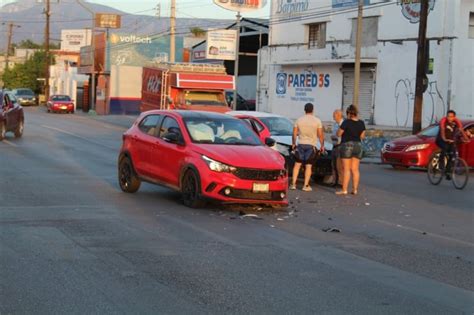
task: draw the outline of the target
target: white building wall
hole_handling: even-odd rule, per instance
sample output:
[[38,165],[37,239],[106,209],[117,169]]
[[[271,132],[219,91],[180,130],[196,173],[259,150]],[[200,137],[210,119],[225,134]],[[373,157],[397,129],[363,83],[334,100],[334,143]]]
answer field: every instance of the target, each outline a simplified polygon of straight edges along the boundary
[[141,98],[142,78],[143,67],[127,66],[123,66],[111,65],[110,86],[109,97],[114,98]]
[[[305,100],[313,99],[322,119],[331,120],[330,113],[335,109],[342,107],[342,76],[339,69],[345,64],[354,64],[354,48],[350,43],[352,28],[352,20],[357,14],[356,10],[349,10],[343,14],[334,11],[332,15],[321,14],[317,17],[312,18],[318,10],[330,8],[332,0],[310,0],[307,12],[292,16],[293,22],[281,23],[290,19],[289,15],[276,15],[278,1],[272,1],[272,21],[280,21],[272,24],[270,32],[270,46],[260,52],[260,60],[258,80],[257,109],[265,111],[272,111],[293,118],[299,115]],[[428,125],[443,116],[448,107],[456,110],[461,118],[474,118],[474,39],[467,39],[469,12],[474,12],[474,0],[436,0],[434,10],[429,13],[427,38],[438,39],[430,42],[430,57],[434,59],[434,74],[428,75],[429,81],[428,89],[424,95],[423,126]],[[374,123],[379,125],[411,127],[412,121],[415,86],[418,30],[419,24],[412,24],[402,15],[401,8],[394,0],[392,4],[365,10],[364,17],[379,16],[378,45],[362,48],[363,63],[376,65],[377,70],[376,77]],[[330,87],[322,91],[318,89],[307,90],[307,99],[292,97],[283,98],[276,93],[276,76],[281,71],[301,71],[307,69],[330,74],[331,80]],[[326,49],[307,49],[308,36],[306,23],[327,22]]]

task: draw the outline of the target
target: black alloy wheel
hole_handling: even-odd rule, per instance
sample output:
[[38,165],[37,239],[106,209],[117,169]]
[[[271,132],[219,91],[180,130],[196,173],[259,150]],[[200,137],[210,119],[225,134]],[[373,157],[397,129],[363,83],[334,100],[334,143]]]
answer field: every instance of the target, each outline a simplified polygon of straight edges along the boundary
[[184,205],[191,208],[201,208],[205,206],[205,201],[202,200],[201,197],[200,185],[198,177],[195,171],[191,170],[187,170],[182,180],[182,184],[181,186],[183,202]]
[[140,179],[137,177],[132,165],[131,161],[128,157],[124,157],[119,161],[118,177],[119,183],[121,190],[127,193],[133,193],[137,192],[140,187],[141,183]]

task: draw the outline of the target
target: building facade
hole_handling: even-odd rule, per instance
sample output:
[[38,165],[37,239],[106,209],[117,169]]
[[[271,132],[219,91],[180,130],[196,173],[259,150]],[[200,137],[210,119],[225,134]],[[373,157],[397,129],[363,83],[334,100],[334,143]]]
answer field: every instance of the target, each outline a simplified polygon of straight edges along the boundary
[[[311,102],[315,104],[318,115],[325,121],[331,120],[334,109],[343,109],[352,103],[354,76],[354,65],[357,12],[357,0],[298,0],[288,1],[276,0],[271,2],[271,16],[269,46],[260,50],[259,57],[257,106],[259,110],[281,114],[293,119],[302,114],[304,103]],[[369,124],[409,128],[412,124],[415,87],[416,67],[420,4],[418,0],[365,0],[363,25],[360,97],[360,109],[362,118]],[[429,41],[428,82],[423,105],[423,125],[427,126],[443,116],[447,109],[455,109],[461,118],[474,119],[474,0],[430,0],[427,37]]]

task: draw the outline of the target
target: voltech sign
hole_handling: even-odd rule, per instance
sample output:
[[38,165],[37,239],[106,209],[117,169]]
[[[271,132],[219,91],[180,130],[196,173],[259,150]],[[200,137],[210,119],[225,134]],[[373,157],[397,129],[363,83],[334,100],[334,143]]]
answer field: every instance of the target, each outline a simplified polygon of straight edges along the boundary
[[[414,24],[419,23],[420,19],[421,5],[421,0],[398,0],[398,3],[401,7],[403,16],[409,20],[410,22]],[[429,7],[428,12],[434,10],[435,4],[435,0],[430,0],[429,3]]]

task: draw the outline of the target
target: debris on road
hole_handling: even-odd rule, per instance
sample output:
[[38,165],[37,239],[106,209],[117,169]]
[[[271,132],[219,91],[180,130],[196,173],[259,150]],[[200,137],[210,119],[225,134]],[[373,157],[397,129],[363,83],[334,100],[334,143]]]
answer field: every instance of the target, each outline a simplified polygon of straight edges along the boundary
[[370,206],[370,203],[366,202],[365,204],[366,206]]
[[328,228],[323,228],[322,230],[323,232],[327,232],[340,233],[341,231],[340,229],[336,228],[326,227]]
[[246,215],[241,215],[240,218],[242,219],[247,218],[251,218],[257,220],[262,220],[264,219],[259,216],[255,214],[244,214]]

